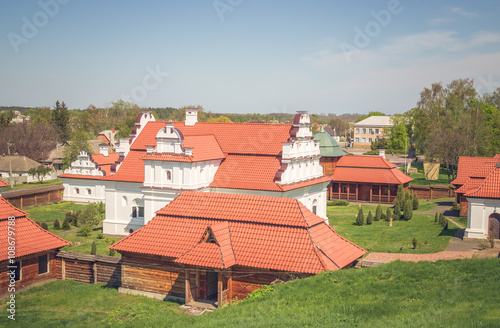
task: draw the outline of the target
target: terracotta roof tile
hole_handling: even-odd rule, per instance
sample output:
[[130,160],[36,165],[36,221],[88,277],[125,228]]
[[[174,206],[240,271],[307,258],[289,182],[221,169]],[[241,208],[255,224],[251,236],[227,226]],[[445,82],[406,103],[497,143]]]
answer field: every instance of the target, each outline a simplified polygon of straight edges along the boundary
[[0,180],[0,188],[6,187],[9,185],[7,183],[2,180]]
[[378,183],[385,184],[403,184],[413,180],[413,179],[402,172],[393,164],[379,156],[352,156],[344,156],[339,160],[332,176],[332,181],[355,182]]
[[495,161],[494,158],[488,157],[476,157],[460,156],[458,161],[457,174],[457,178],[451,182],[454,185],[463,185],[467,180],[483,163],[488,162]]
[[181,154],[146,154],[142,160],[170,161],[179,162],[195,162],[206,161],[225,158],[224,154],[221,149],[217,141],[213,135],[209,135],[205,136],[186,136],[182,145],[186,148],[193,148],[193,156],[188,156]]
[[481,185],[474,191],[470,191],[465,194],[466,197],[479,198],[489,198],[500,199],[500,167],[495,167],[490,173],[483,181]]
[[144,151],[139,151],[131,150],[125,158],[119,167],[117,172],[108,176],[101,178],[104,180],[120,181],[135,182],[144,182],[144,162],[141,160],[145,153]]
[[[158,255],[174,258],[179,262],[192,265],[218,268],[229,267],[235,264],[250,267],[294,272],[316,273],[326,270],[335,270],[352,262],[364,254],[364,250],[337,235],[323,220],[312,213],[297,200],[270,197],[184,192],[171,203],[159,211],[157,216],[142,228],[111,246],[111,248],[121,251]],[[199,243],[209,227],[213,233],[216,243]],[[298,218],[297,213],[304,213]]]
[[[15,228],[16,258],[48,250],[62,247],[70,244],[69,242],[61,238],[42,228],[30,219],[26,217],[27,213],[14,207],[2,197],[0,197],[0,234],[5,237],[0,238],[0,262],[8,259],[8,237],[9,226]],[[9,225],[8,218],[13,216],[17,219],[14,220],[15,225]]]

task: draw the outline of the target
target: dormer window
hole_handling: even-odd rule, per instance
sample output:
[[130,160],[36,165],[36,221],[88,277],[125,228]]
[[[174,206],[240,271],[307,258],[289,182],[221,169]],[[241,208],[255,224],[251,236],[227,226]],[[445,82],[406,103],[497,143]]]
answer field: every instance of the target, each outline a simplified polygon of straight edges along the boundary
[[216,244],[217,242],[210,227],[206,230],[206,231],[201,242],[204,243],[211,243]]

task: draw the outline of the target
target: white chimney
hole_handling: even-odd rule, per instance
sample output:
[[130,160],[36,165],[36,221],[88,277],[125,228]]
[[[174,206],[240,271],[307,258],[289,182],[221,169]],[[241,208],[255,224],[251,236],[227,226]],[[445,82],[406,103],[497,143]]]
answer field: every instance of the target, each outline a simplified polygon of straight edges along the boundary
[[193,154],[193,148],[191,148],[185,147],[184,150],[184,154],[187,156],[192,156]]
[[187,108],[185,109],[186,113],[185,125],[188,126],[193,126],[198,122],[197,117],[198,109],[196,108]]
[[104,157],[108,157],[109,156],[108,145],[104,143],[103,143],[99,145],[100,147],[100,155],[101,153]]

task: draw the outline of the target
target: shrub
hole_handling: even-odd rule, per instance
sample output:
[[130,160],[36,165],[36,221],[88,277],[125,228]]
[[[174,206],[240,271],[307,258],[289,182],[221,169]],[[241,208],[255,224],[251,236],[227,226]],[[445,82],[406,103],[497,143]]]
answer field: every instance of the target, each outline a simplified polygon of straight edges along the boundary
[[92,228],[90,226],[84,225],[82,226],[81,226],[77,233],[78,236],[82,236],[86,237],[90,236],[92,232]]
[[480,250],[483,250],[488,248],[489,247],[488,243],[489,244],[487,239],[482,239],[478,241],[478,246]]
[[360,206],[357,217],[356,218],[356,223],[358,226],[362,226],[364,223],[364,217],[362,207]]
[[100,232],[97,236],[98,239],[104,239],[104,235],[101,233]]
[[409,201],[410,200],[412,200],[412,195],[410,190],[408,188],[405,193],[405,203]]
[[439,222],[439,215],[436,211],[435,218],[434,222]]
[[401,211],[398,203],[396,203],[396,205],[394,207],[393,216],[392,214],[393,220],[399,220],[401,215]]
[[403,218],[406,222],[407,221],[411,220],[413,214],[412,211],[412,204],[411,200],[408,200],[406,203],[406,204],[403,215]]
[[405,194],[402,183],[398,187],[397,195],[396,198],[395,205],[397,205],[400,210],[403,207],[405,198]]
[[109,249],[109,256],[115,256],[116,254],[116,250],[114,249]]
[[418,245],[418,239],[414,237],[411,242],[411,245],[412,243],[414,249],[416,249]]
[[385,217],[385,221],[389,221],[392,216],[392,213],[390,208],[388,207],[386,211]]
[[366,223],[367,225],[371,225],[373,220],[373,217],[371,212],[370,210],[367,216]]
[[388,221],[387,220],[386,218],[387,218],[385,213],[382,213],[380,219],[380,220],[384,221]]
[[445,229],[443,230],[447,230],[448,222],[448,220],[444,217],[443,213],[440,213],[439,216],[439,224]]
[[487,240],[488,240],[490,247],[490,248],[494,248],[495,244],[495,241],[494,234],[493,230],[490,230],[488,236]]
[[42,226],[40,227],[46,230],[49,230],[48,226],[46,222],[43,222],[43,224],[42,222],[40,226]]
[[53,228],[59,230],[60,228],[60,223],[57,218],[56,218],[53,223]]
[[454,202],[452,206],[451,210],[458,212],[460,211],[460,205],[456,202]]
[[335,200],[331,201],[328,201],[327,204],[329,206],[345,206],[349,205],[349,202],[346,200]]
[[38,221],[36,221],[36,224],[40,226],[41,226],[41,223]]
[[419,199],[417,193],[415,193],[413,194],[412,203],[412,210],[418,210],[419,206]]
[[91,251],[91,255],[96,255],[97,251],[97,246],[95,241],[92,242]]
[[382,212],[382,208],[380,204],[379,204],[376,209],[376,212],[374,220],[377,221],[381,220],[382,218],[383,213]]
[[71,229],[70,225],[69,220],[70,219],[66,218],[63,220],[62,229],[65,230],[69,230]]
[[92,228],[98,226],[101,221],[102,216],[97,205],[92,204],[87,206],[85,210],[82,212],[78,211],[78,221],[79,225],[83,226],[84,225],[88,226]]
[[106,214],[105,213],[105,206],[103,202],[100,202],[98,206],[99,213],[102,215]]

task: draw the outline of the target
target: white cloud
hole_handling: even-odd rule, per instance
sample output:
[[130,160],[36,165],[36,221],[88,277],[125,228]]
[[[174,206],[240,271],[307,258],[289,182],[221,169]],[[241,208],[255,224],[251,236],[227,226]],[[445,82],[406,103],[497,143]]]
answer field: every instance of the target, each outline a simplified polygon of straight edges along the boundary
[[468,18],[475,18],[480,16],[476,13],[467,11],[460,7],[453,7],[449,10],[454,14],[455,14]]

